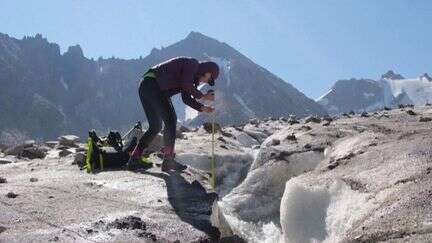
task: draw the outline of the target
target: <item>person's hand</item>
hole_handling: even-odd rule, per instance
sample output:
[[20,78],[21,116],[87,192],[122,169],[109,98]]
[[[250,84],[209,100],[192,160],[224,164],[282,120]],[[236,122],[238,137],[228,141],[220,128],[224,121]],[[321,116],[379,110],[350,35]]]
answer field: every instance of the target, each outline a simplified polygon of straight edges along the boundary
[[204,94],[202,97],[203,100],[212,101],[214,101],[215,97],[214,92],[211,92]]
[[210,113],[214,111],[214,108],[206,106],[203,106],[201,110],[201,111],[206,113]]

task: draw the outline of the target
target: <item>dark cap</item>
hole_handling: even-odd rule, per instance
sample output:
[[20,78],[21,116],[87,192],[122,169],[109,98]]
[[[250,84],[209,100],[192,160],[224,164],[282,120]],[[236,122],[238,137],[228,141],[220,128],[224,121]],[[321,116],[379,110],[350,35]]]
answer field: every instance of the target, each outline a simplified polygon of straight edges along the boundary
[[208,61],[204,61],[206,62],[201,62],[199,63],[198,72],[199,75],[202,75],[208,72],[211,73],[211,77],[208,83],[212,86],[214,86],[215,82],[215,81],[218,77],[219,73],[219,66],[214,62]]

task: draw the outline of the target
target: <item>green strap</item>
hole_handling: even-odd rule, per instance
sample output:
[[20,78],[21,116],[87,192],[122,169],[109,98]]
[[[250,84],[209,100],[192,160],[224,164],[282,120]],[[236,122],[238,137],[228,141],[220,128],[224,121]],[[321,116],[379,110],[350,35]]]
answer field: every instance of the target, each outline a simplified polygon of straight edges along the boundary
[[86,166],[85,164],[86,172],[88,173],[92,172],[93,167],[92,169],[91,159],[93,152],[93,143],[91,138],[88,138],[87,143],[88,147],[86,159]]
[[150,78],[156,78],[156,77],[155,73],[154,73],[150,71],[146,72],[143,76],[143,78],[149,77]]

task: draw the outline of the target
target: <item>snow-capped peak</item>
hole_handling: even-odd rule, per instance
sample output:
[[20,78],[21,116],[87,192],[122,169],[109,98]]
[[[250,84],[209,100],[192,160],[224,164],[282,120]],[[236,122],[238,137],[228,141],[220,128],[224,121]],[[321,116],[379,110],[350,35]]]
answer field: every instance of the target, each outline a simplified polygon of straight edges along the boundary
[[427,74],[429,73],[424,73],[424,74],[420,76],[420,79],[425,81],[432,82],[432,78]]

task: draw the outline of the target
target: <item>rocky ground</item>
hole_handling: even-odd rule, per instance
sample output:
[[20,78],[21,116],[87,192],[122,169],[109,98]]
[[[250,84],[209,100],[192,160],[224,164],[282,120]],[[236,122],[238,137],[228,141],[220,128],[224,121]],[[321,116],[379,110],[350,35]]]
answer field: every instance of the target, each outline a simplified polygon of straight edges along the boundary
[[[177,160],[189,167],[182,173],[162,173],[156,165],[151,169],[134,172],[119,170],[87,174],[74,163],[82,161],[85,147],[77,138],[70,136],[41,145],[31,141],[3,150],[0,160],[0,212],[7,212],[0,215],[0,241],[11,242],[45,241],[112,242],[177,242],[241,242],[240,238],[250,242],[432,242],[431,170],[432,152],[431,146],[432,110],[428,107],[402,107],[398,109],[388,109],[374,113],[346,114],[340,117],[309,117],[299,120],[294,117],[276,119],[254,120],[237,127],[216,127],[215,143],[217,186],[214,193],[209,186],[211,139],[209,124],[194,130],[178,128]],[[161,162],[153,156],[155,164]]]
[[[210,242],[210,239],[217,239],[219,232],[210,223],[211,206],[217,195],[211,192],[208,182],[208,174],[191,168],[181,173],[162,173],[157,166],[150,169],[133,172],[123,170],[111,171],[89,174],[80,170],[74,163],[75,158],[80,158],[76,152],[84,144],[74,143],[69,146],[70,154],[60,156],[62,145],[53,145],[54,149],[45,149],[44,146],[32,145],[33,150],[49,150],[43,159],[36,158],[30,159],[23,156],[23,150],[16,156],[5,156],[0,161],[0,177],[2,181],[0,188],[0,211],[5,213],[0,213],[0,242],[44,242],[53,241],[68,242],[72,241],[83,242]],[[161,162],[157,158],[153,158],[156,164]],[[30,148],[27,142],[25,147]]]

